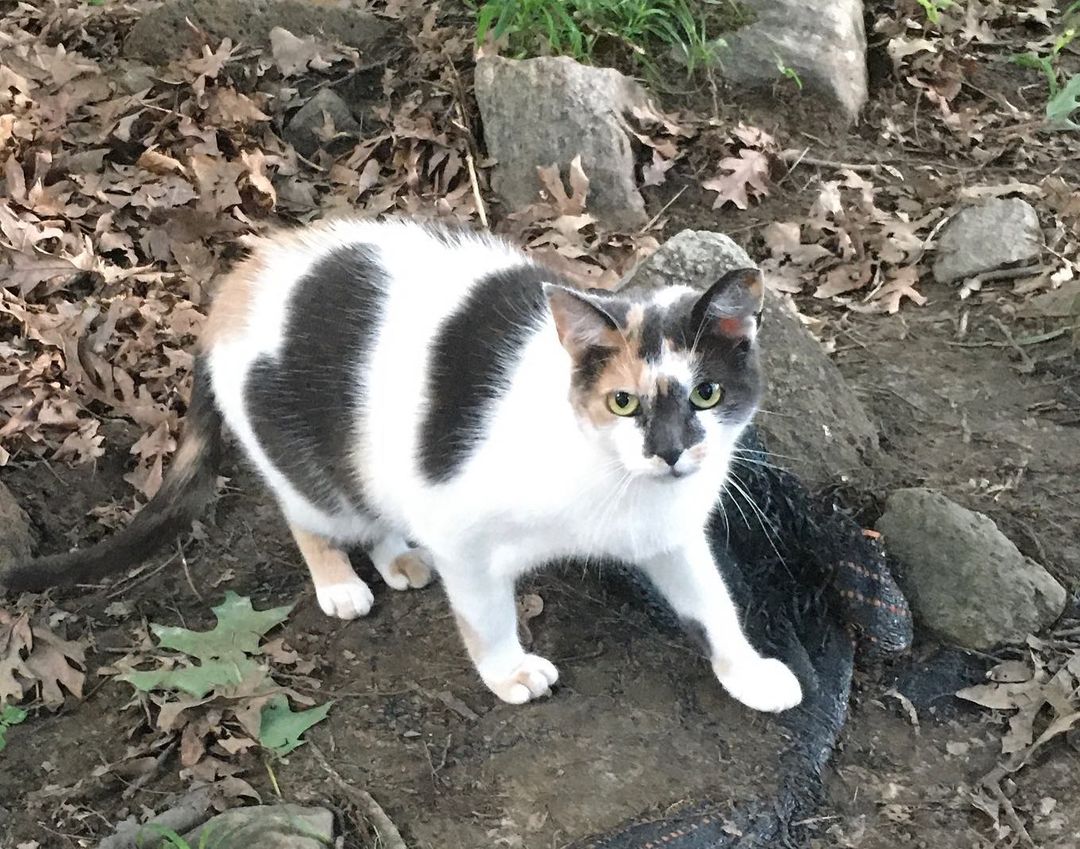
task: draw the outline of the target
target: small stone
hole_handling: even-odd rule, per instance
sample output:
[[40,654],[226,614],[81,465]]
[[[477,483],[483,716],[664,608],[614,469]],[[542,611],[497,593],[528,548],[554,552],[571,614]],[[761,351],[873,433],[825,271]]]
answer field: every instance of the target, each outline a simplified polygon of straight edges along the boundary
[[770,87],[784,80],[780,66],[792,69],[799,77],[805,93],[824,96],[838,104],[848,119],[855,117],[867,100],[866,41],[861,0],[742,0],[742,4],[753,18],[751,23],[723,36],[724,44],[718,51],[722,74],[729,81],[743,86]]
[[[343,137],[353,137],[360,132],[360,126],[353,116],[347,105],[337,94],[324,87],[288,120],[282,136],[304,156],[310,156],[322,147],[331,146]],[[328,116],[333,125],[333,136],[327,139],[323,133]]]
[[[821,346],[786,303],[767,290],[760,339],[762,360],[768,387],[762,410],[755,421],[768,449],[780,458],[783,465],[813,487],[864,472],[878,451],[877,432],[860,401]],[[755,266],[744,250],[728,237],[716,232],[683,230],[637,266],[619,289],[631,292],[678,284],[704,289],[729,270]]]
[[7,488],[0,482],[0,575],[9,567],[31,559],[35,541],[29,518]]
[[1016,198],[991,198],[977,205],[967,207],[955,215],[942,231],[939,237],[933,271],[936,281],[943,283],[955,282],[983,273],[1014,265],[1022,266],[1035,262],[1040,258],[1043,242],[1038,217],[1034,208],[1024,200]]
[[647,221],[645,206],[636,184],[633,148],[620,119],[635,106],[645,106],[650,98],[636,82],[611,69],[587,67],[565,57],[543,57],[521,61],[489,56],[476,63],[475,86],[488,152],[497,160],[492,181],[493,189],[510,209],[521,209],[537,201],[540,186],[536,168],[558,165],[564,174],[572,160],[580,154],[583,169],[590,181],[586,211],[610,227],[639,227]]
[[1054,622],[1064,610],[1067,592],[1041,565],[1023,555],[988,516],[962,507],[934,490],[912,488],[895,491],[888,498],[885,512],[876,524],[888,551],[898,560],[902,568],[898,576],[915,612],[925,624],[948,640],[966,648],[985,650],[1003,643],[1016,643]]
[[334,844],[334,814],[327,809],[290,804],[253,806],[230,809],[212,818],[184,836],[190,846],[200,846],[204,834],[208,838],[208,845],[217,845],[214,838],[227,836],[227,846],[259,847],[257,849],[323,849]]
[[317,3],[306,0],[168,0],[158,6],[143,10],[124,43],[124,55],[156,65],[162,65],[179,56],[188,48],[199,49],[204,43],[203,33],[208,36],[214,49],[226,37],[236,45],[264,47],[270,44],[269,33],[276,27],[282,27],[298,37],[310,35],[347,45],[360,51],[363,64],[374,64],[388,58],[400,41],[400,28],[391,22],[359,9],[347,0],[323,0]]

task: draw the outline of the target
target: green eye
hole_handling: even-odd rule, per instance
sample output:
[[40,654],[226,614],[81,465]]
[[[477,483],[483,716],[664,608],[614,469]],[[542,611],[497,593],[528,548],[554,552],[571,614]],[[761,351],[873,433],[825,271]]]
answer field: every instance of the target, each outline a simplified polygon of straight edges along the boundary
[[616,391],[608,394],[607,399],[607,404],[610,411],[616,415],[621,416],[633,416],[638,410],[640,406],[638,396],[624,391]]
[[702,410],[709,409],[716,406],[722,399],[724,394],[722,389],[718,383],[710,382],[704,382],[695,387],[690,396],[690,401],[693,406]]

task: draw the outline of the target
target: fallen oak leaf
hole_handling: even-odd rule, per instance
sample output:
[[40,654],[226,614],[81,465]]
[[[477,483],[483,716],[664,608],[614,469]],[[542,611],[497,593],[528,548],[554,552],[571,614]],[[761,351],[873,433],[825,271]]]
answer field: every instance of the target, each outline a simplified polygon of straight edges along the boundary
[[179,160],[153,149],[146,149],[135,162],[137,166],[153,173],[161,174],[176,173],[181,174],[185,173],[185,168]]
[[248,170],[247,177],[252,187],[269,199],[271,210],[276,203],[277,194],[270,179],[266,173],[267,158],[261,150],[256,149],[251,151],[241,151],[240,157],[241,161]]
[[[300,74],[307,70],[324,70],[332,66],[332,61],[328,61],[320,55],[320,47],[317,43],[314,35],[298,37],[284,27],[276,26],[269,33],[272,55],[276,65],[283,76],[288,77]],[[340,54],[334,58],[341,58]]]
[[704,189],[719,193],[711,208],[717,209],[730,201],[743,211],[749,207],[748,188],[757,197],[768,193],[768,184],[769,160],[765,153],[747,148],[740,151],[739,157],[728,157],[720,161],[719,168],[732,173],[715,177],[702,183]]
[[899,311],[902,300],[906,298],[912,301],[919,306],[924,306],[928,299],[916,290],[915,286],[919,280],[919,272],[914,265],[890,270],[887,274],[887,281],[867,299],[872,301],[882,310],[890,314],[894,314]]
[[280,756],[286,755],[303,744],[302,734],[314,725],[325,719],[333,703],[329,702],[303,711],[293,711],[286,696],[279,693],[274,695],[262,709],[258,741],[260,745]]

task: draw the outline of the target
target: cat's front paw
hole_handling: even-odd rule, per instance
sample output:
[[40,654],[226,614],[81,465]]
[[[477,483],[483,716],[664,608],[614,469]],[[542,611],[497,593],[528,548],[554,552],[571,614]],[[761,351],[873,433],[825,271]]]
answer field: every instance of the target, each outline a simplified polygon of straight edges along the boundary
[[316,588],[317,600],[323,612],[330,616],[347,620],[365,616],[370,612],[374,599],[372,591],[362,579],[356,577],[347,581]]
[[539,655],[525,654],[521,661],[509,674],[492,676],[481,673],[485,684],[502,700],[511,704],[521,704],[549,694],[551,686],[558,680],[558,671],[552,663]]
[[780,712],[794,707],[801,703],[803,695],[801,685],[796,677],[785,664],[776,659],[756,658],[729,667],[723,672],[714,664],[718,679],[731,696],[752,709],[767,712]]

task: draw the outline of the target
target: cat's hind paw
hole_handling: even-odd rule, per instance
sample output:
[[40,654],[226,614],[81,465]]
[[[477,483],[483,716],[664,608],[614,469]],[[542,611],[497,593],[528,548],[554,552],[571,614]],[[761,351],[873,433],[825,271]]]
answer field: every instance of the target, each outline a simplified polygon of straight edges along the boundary
[[551,686],[558,680],[558,671],[552,663],[539,655],[526,654],[518,665],[509,675],[496,678],[484,676],[485,684],[502,700],[511,704],[521,704],[549,694]]
[[722,674],[717,670],[719,681],[731,696],[752,709],[767,712],[780,712],[794,707],[801,703],[803,697],[802,688],[797,678],[784,663],[776,659],[757,658],[751,661],[744,661]]
[[432,560],[430,554],[423,548],[414,548],[403,553],[394,558],[382,573],[385,582],[392,588],[396,590],[418,589],[426,586],[432,581]]
[[347,581],[316,588],[317,600],[323,612],[330,616],[347,620],[363,617],[369,613],[374,601],[373,592],[359,576]]

